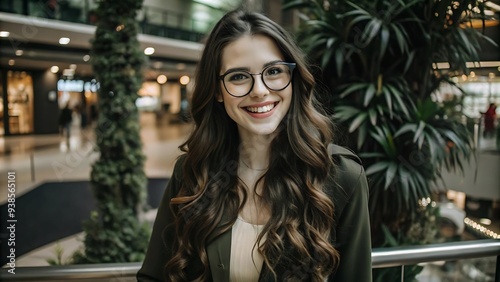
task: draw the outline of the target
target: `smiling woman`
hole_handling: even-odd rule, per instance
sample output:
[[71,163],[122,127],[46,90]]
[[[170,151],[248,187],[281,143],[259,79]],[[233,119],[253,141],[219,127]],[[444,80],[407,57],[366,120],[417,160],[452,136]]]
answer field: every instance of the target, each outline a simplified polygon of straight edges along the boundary
[[216,24],[207,41],[197,70],[191,110],[196,127],[186,142],[180,148],[186,153],[179,158],[159,208],[146,258],[136,278],[141,281],[371,281],[371,251],[368,215],[368,192],[365,174],[358,158],[348,150],[332,144],[332,126],[326,116],[319,112],[314,95],[314,80],[302,53],[288,34],[278,25],[262,15],[238,10],[228,13]]

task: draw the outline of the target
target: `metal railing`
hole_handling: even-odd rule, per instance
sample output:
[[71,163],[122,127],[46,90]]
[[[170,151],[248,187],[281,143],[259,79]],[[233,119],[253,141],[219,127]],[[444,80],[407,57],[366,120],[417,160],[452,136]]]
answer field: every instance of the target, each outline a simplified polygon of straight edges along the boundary
[[[448,243],[413,246],[374,249],[372,253],[372,268],[384,268],[388,267],[401,266],[403,273],[405,265],[413,265],[421,263],[440,261],[454,261],[464,259],[491,257],[496,256],[495,282],[500,282],[500,239],[487,239],[483,240],[464,241]],[[61,266],[31,267],[19,267],[15,269],[15,275],[8,272],[9,268],[3,268],[0,272],[0,281],[57,281],[78,280],[107,281],[111,280],[116,281],[133,281],[135,276],[142,263],[116,263],[112,264],[75,265]]]

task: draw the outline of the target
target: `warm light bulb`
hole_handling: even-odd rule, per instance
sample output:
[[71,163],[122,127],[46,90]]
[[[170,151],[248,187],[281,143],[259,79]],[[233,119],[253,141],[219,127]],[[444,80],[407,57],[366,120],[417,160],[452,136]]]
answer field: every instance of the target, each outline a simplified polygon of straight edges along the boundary
[[186,85],[188,84],[190,80],[189,76],[183,75],[185,76],[181,76],[179,80],[182,85]]
[[55,74],[56,73],[59,71],[59,67],[57,66],[52,66],[50,69],[51,72]]
[[157,82],[160,84],[163,84],[167,82],[167,76],[162,74],[163,75],[159,75],[157,78]]

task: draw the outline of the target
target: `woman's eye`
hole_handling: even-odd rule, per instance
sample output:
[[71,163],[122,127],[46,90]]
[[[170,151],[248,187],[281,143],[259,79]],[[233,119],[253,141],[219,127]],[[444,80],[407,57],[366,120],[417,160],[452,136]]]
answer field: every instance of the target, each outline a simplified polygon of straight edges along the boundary
[[229,74],[227,80],[230,81],[234,82],[243,81],[249,78],[249,75],[245,73],[232,73],[234,74]]
[[266,71],[265,75],[267,76],[271,76],[278,75],[284,72],[284,71],[281,67],[275,66],[273,66],[266,70]]

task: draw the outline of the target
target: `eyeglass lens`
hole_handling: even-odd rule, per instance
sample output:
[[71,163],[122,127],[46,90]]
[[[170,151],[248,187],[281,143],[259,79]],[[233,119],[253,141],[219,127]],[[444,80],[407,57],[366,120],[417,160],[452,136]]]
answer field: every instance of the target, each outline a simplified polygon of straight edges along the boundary
[[[291,70],[287,64],[274,64],[267,67],[260,73],[262,81],[267,88],[274,91],[282,90],[287,87],[291,79]],[[253,75],[245,71],[234,71],[226,74],[223,78],[223,82],[226,89],[229,93],[235,96],[243,96],[249,93],[253,87],[254,81]]]

